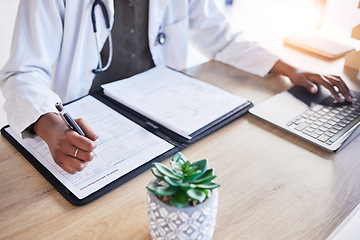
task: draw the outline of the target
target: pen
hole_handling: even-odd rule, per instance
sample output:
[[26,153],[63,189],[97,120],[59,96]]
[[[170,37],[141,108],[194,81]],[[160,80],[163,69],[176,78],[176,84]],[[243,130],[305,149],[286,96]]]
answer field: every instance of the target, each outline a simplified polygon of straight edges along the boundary
[[84,132],[82,130],[71,116],[63,106],[60,102],[56,102],[58,103],[54,104],[63,120],[70,129],[78,133],[79,135],[84,136],[85,136]]

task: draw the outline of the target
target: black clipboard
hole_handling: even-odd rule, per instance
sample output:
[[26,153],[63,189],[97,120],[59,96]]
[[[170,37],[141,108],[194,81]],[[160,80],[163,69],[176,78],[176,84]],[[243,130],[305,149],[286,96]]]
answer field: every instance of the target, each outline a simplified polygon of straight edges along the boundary
[[175,147],[154,158],[128,173],[118,178],[104,187],[82,199],[78,198],[68,189],[45,167],[8,132],[9,125],[5,126],[1,129],[1,134],[23,155],[44,178],[72,205],[79,206],[89,203],[105,194],[124,183],[128,181],[147,170],[151,168],[154,162],[159,162],[173,155],[193,143],[201,139],[233,121],[247,112],[253,105],[250,101],[249,101],[225,115],[195,132],[191,135],[192,139],[187,139],[168,129],[153,122],[149,119],[108,97],[104,95],[102,91],[99,91],[92,94],[91,95],[120,114],[126,117],[152,133],[173,144]]

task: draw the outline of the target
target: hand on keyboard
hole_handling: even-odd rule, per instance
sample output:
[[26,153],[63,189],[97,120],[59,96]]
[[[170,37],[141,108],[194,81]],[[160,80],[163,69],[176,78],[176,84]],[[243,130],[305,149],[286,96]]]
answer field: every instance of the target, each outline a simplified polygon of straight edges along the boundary
[[287,76],[294,85],[300,86],[304,87],[310,91],[310,92],[315,93],[318,91],[318,85],[322,85],[330,91],[334,97],[338,102],[344,102],[344,98],[348,102],[353,102],[351,93],[349,89],[343,80],[339,76],[331,75],[324,75],[303,71],[296,68],[286,63],[279,59],[274,65],[270,72],[280,74]]
[[313,93],[316,93],[318,89],[317,85],[322,85],[330,91],[335,99],[339,102],[344,102],[345,100],[348,102],[353,102],[351,93],[349,89],[342,79],[338,76],[332,75],[323,75],[307,72],[296,71],[296,73],[292,74],[289,78],[293,84],[303,86]]

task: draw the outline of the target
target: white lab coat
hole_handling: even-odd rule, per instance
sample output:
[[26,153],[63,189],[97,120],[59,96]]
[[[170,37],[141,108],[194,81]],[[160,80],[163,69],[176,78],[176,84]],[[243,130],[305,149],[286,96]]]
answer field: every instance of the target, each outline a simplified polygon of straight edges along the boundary
[[[9,124],[19,133],[23,131],[42,115],[49,112],[56,112],[54,106],[57,101],[67,102],[87,94],[91,86],[94,75],[91,71],[98,65],[98,55],[91,20],[91,10],[94,0],[21,0],[16,21],[10,58],[0,73],[0,84],[5,100],[4,109],[7,114]],[[262,76],[266,75],[276,62],[278,58],[254,43],[244,41],[241,34],[232,34],[225,17],[211,0],[149,0],[149,46],[155,65],[166,65],[179,70],[185,68],[188,38],[192,40],[200,51],[208,57],[228,64],[248,72]],[[96,7],[96,15],[100,44],[104,43],[108,35],[100,8]],[[112,0],[103,0],[107,6],[112,26],[114,9]],[[160,31],[166,34],[166,41],[164,45],[157,44],[156,37]]]

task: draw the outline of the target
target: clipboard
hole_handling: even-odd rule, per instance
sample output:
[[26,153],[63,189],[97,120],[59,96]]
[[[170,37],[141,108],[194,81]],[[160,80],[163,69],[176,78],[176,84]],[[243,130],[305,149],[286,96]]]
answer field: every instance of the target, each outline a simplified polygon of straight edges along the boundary
[[89,203],[124,183],[128,181],[152,167],[152,162],[159,162],[171,156],[182,149],[176,147],[167,152],[163,153],[162,155],[155,158],[141,166],[126,174],[102,188],[86,197],[82,199],[80,199],[77,197],[67,188],[45,167],[25,148],[8,132],[10,126],[8,125],[1,128],[1,133],[23,156],[62,196],[70,203],[75,206],[81,206]]
[[10,128],[9,124],[1,129],[1,134],[23,155],[44,178],[72,205],[79,206],[87,204],[91,202],[147,170],[151,168],[154,162],[159,162],[171,156],[197,141],[205,137],[238,118],[247,112],[253,105],[250,101],[234,109],[211,123],[204,126],[192,134],[190,139],[184,137],[174,132],[131,109],[121,104],[115,100],[103,94],[103,91],[99,91],[90,95],[112,109],[116,112],[140,126],[147,131],[172,144],[172,148],[153,158],[131,171],[114,180],[105,186],[85,197],[80,199],[75,195],[56,177],[32,154],[11,134]]

